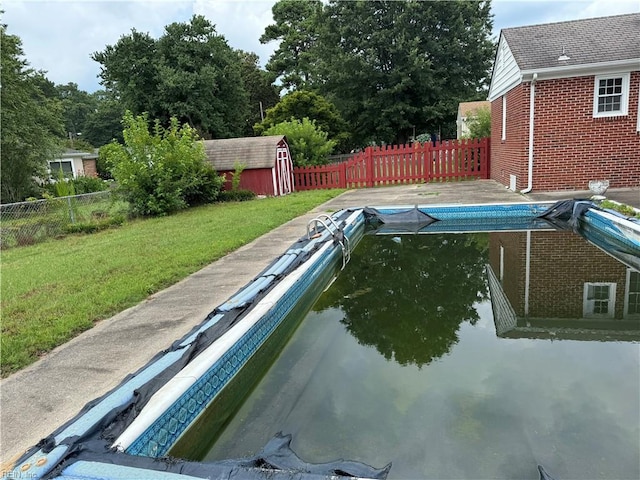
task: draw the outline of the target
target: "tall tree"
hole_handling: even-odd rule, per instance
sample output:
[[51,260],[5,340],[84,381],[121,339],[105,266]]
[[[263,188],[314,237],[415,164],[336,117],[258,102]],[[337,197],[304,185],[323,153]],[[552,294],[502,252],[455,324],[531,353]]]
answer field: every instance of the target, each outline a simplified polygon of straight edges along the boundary
[[24,55],[19,37],[7,34],[5,25],[0,25],[0,63],[1,107],[2,127],[0,131],[1,174],[1,198],[3,204],[22,200],[36,191],[35,177],[45,178],[47,164],[47,160],[53,159],[60,150],[61,139],[64,134],[60,101],[45,96],[39,86],[43,84],[42,80],[43,74],[35,72],[29,68],[27,61],[23,59]]
[[165,33],[157,40],[133,30],[131,35],[122,37],[114,46],[107,46],[104,52],[95,52],[92,58],[102,64],[101,78],[104,86],[118,95],[125,108],[137,114],[148,113],[150,119],[159,119],[164,125],[168,125],[171,117],[176,117],[180,123],[187,123],[194,128],[205,138],[223,138],[241,135],[245,125],[248,98],[242,81],[239,56],[231,49],[224,38],[216,33],[215,27],[202,16],[194,15],[189,23],[173,23],[165,27]]
[[319,0],[280,0],[272,7],[272,12],[275,23],[266,27],[264,34],[260,38],[261,43],[267,43],[271,41],[280,41],[279,46],[272,56],[267,64],[267,70],[281,78],[284,89],[295,90],[309,87],[312,82],[315,59],[314,49],[318,40],[318,32],[322,21],[323,3]]
[[248,96],[249,109],[248,109],[245,122],[244,135],[251,136],[254,134],[253,126],[257,123],[261,121],[264,114],[268,109],[273,107],[280,101],[279,90],[274,84],[275,76],[259,67],[259,58],[255,53],[236,50],[240,60],[242,80]]
[[[122,120],[125,112],[125,110],[119,98],[111,91],[100,90],[90,95],[96,103],[96,109],[87,115],[83,128],[82,137],[92,145],[98,147],[105,145],[115,140],[121,143],[124,141]],[[99,167],[99,173],[105,173],[100,171]]]
[[343,2],[332,0],[327,9],[327,17],[321,37],[322,41],[320,69],[323,80],[320,87],[341,109],[346,120],[353,125],[355,137],[361,141],[405,142],[414,131],[435,131],[442,129],[443,138],[454,134],[456,108],[460,101],[478,94],[479,90],[486,87],[489,69],[493,54],[493,44],[490,38],[492,23],[489,2],[453,1],[449,2],[385,1],[361,1]]
[[122,102],[124,107],[135,113],[153,112],[157,111],[158,81],[158,59],[156,41],[147,33],[141,33],[132,28],[131,34],[121,37],[115,45],[107,45],[104,51],[93,53],[92,59],[101,64],[101,82],[107,91],[114,92]]
[[58,85],[55,87],[58,98],[62,101],[65,129],[72,141],[80,137],[86,139],[84,130],[89,116],[97,109],[98,105],[95,97],[86,92],[79,89],[77,84],[73,83],[69,83],[65,85]]

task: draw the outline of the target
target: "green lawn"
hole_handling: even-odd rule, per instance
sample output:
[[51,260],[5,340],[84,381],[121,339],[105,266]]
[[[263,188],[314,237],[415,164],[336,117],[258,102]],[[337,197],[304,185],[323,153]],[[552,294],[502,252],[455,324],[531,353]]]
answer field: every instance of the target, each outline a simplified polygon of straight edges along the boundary
[[340,194],[343,190],[316,190],[296,193],[287,196],[239,203],[224,203],[195,208],[167,217],[133,221],[119,228],[88,235],[75,235],[34,245],[6,250],[1,254],[1,364],[3,377],[32,363],[40,356],[92,326],[95,322],[128,308],[287,221]]

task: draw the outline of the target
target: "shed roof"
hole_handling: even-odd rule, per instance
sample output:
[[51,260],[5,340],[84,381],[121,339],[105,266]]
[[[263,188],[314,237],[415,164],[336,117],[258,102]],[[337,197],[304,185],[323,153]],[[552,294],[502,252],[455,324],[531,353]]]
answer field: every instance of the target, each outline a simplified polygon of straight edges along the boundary
[[[640,59],[640,13],[629,14],[569,21],[529,26],[502,29],[502,33],[520,69],[523,70],[603,63],[636,59]],[[558,60],[564,49],[564,54],[570,59]]]
[[239,138],[210,140],[205,140],[204,143],[205,152],[210,163],[218,170],[234,170],[236,162],[244,164],[246,169],[271,168],[274,166],[276,158],[276,149],[279,144],[286,139],[284,135],[278,135],[274,136],[248,137]]
[[472,102],[460,102],[458,112],[460,117],[467,117],[476,113],[478,109],[486,108],[489,109],[492,107],[489,101],[474,101]]

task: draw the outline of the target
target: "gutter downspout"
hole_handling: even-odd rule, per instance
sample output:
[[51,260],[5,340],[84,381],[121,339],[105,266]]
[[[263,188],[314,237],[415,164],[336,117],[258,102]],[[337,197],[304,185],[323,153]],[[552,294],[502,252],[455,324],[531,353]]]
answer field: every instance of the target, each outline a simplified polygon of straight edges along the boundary
[[537,78],[537,73],[533,73],[530,90],[530,101],[529,124],[528,154],[528,186],[519,193],[526,194],[532,191],[533,185],[533,159],[534,125],[535,97],[535,86]]

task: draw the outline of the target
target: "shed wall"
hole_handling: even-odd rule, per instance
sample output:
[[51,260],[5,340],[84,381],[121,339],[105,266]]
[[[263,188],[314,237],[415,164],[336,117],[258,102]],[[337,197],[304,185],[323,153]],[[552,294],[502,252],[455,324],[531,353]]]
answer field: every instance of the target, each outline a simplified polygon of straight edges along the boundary
[[[264,195],[271,196],[275,195],[273,182],[272,171],[271,169],[263,168],[261,169],[247,169],[242,172],[239,187],[241,189],[251,190],[258,195]],[[218,172],[220,174],[224,174],[226,179],[224,186],[224,190],[231,190],[231,180],[233,171],[226,170]]]

